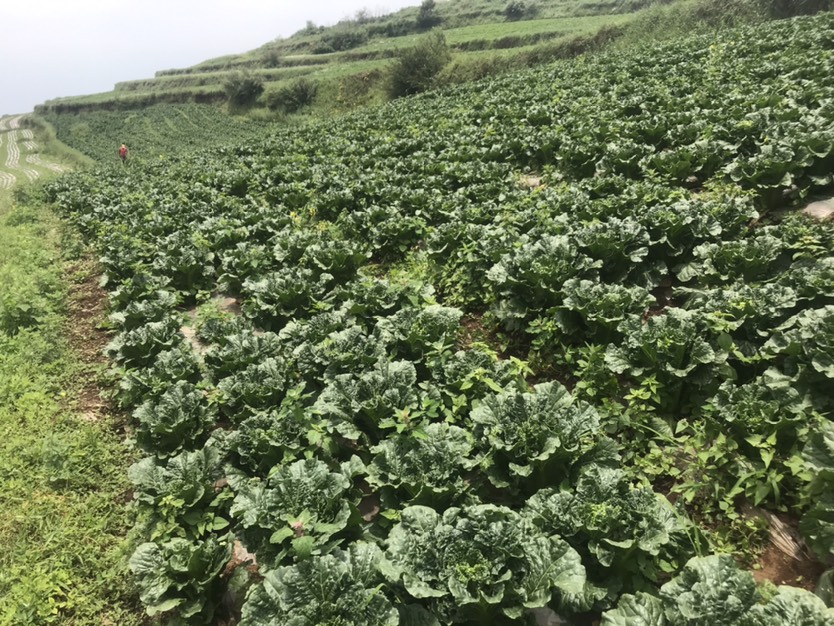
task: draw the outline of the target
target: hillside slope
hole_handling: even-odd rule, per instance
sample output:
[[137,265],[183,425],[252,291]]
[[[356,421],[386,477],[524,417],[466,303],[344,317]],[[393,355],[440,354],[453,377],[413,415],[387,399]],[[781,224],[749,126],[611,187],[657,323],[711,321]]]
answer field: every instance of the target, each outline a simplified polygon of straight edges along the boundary
[[[533,63],[566,55],[593,44],[593,35],[603,29],[614,29],[627,22],[642,8],[673,0],[539,0],[535,2],[515,2],[518,11],[509,13],[506,0],[450,0],[437,3],[434,9],[423,15],[419,7],[408,8],[392,14],[375,17],[365,11],[328,28],[313,25],[285,39],[278,39],[250,52],[209,60],[189,68],[162,70],[153,78],[118,83],[112,92],[51,100],[37,108],[41,112],[63,113],[93,110],[134,109],[158,103],[215,103],[225,101],[224,82],[243,69],[264,83],[268,91],[277,90],[301,78],[315,82],[320,88],[319,108],[328,111],[349,109],[356,106],[384,100],[384,71],[399,50],[412,46],[421,34],[436,28],[443,31],[452,50],[455,64],[468,68],[475,64],[488,74],[490,64],[505,62],[509,58],[518,58],[518,64]],[[457,69],[463,76],[469,69]]]
[[[131,562],[150,613],[168,610],[171,623],[208,624],[217,616],[248,626],[277,623],[522,625],[545,606],[576,623],[631,624],[697,623],[818,626],[834,619],[820,598],[792,587],[759,588],[747,566],[777,584],[810,587],[834,557],[831,535],[834,422],[834,222],[814,220],[798,210],[803,197],[831,190],[834,168],[834,15],[827,14],[604,54],[424,95],[300,128],[272,130],[262,141],[71,175],[48,188],[57,208],[94,241],[102,256],[118,333],[108,352],[123,371],[120,402],[132,412],[136,443],[147,457],[131,469],[144,537]],[[770,528],[783,528],[792,557],[783,556]]]

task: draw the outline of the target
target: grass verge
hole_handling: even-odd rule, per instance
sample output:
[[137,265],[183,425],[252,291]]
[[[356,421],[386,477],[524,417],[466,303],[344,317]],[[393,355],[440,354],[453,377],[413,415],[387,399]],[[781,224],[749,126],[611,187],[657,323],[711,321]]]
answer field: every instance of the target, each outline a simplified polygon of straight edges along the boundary
[[60,624],[64,626],[137,626],[144,621],[125,564],[126,534],[130,525],[125,499],[130,490],[125,474],[131,456],[119,437],[116,419],[105,414],[81,417],[81,382],[96,379],[95,366],[84,362],[70,344],[68,302],[73,301],[74,282],[87,276],[67,276],[68,251],[81,248],[68,245],[59,223],[46,210],[14,203],[8,193],[0,194],[0,361],[0,474],[3,478],[0,505],[0,626]]

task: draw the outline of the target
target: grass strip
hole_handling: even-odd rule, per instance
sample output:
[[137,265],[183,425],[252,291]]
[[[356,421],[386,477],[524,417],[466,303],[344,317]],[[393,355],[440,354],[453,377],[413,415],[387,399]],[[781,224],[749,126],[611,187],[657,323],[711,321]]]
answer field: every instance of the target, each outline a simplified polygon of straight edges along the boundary
[[129,515],[125,502],[130,491],[125,470],[131,459],[112,416],[100,415],[93,419],[80,416],[80,381],[88,381],[97,374],[92,366],[84,363],[67,342],[69,320],[66,303],[72,296],[73,282],[84,276],[66,274],[68,252],[80,246],[68,246],[60,225],[46,210],[14,203],[9,193],[0,192],[0,361],[0,474],[3,480],[0,501],[0,626],[60,624],[64,626],[101,625],[133,626],[143,623],[142,613],[131,590],[132,585],[125,561]]

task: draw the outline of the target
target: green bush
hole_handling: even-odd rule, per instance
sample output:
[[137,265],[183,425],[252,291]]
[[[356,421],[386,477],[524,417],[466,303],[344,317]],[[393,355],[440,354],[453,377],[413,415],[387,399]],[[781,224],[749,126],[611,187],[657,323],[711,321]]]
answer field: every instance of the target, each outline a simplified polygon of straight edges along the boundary
[[764,8],[770,17],[779,18],[786,18],[795,16],[812,14],[823,11],[831,10],[834,6],[831,0],[760,0],[760,3]]
[[436,78],[441,71],[451,60],[451,54],[443,32],[436,30],[424,36],[414,48],[407,49],[401,52],[391,70],[391,77],[389,90],[392,97],[399,97],[419,93],[434,86]]
[[423,0],[418,13],[417,23],[420,28],[431,28],[439,24],[441,20],[440,16],[436,12],[436,5],[435,0]]
[[537,11],[537,7],[521,0],[510,0],[503,12],[506,18],[511,21],[520,20],[534,15]]
[[342,23],[325,31],[321,36],[320,40],[313,48],[313,54],[324,54],[349,50],[358,47],[367,41],[369,37],[367,28],[362,25],[351,23]]
[[270,110],[277,111],[282,111],[288,113],[293,113],[313,103],[317,94],[318,88],[318,84],[307,78],[302,77],[288,84],[272,89],[265,94],[264,99],[267,106]]
[[249,73],[244,71],[239,71],[231,75],[224,83],[224,90],[230,103],[237,106],[245,106],[252,105],[264,91],[263,81]]

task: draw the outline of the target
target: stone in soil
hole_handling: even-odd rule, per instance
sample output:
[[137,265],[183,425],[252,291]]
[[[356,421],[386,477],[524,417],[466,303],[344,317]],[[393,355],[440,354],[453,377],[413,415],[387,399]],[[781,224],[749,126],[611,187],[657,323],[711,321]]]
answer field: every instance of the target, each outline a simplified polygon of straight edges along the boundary
[[802,211],[803,214],[821,221],[834,218],[834,198],[823,201],[815,201],[806,206]]

